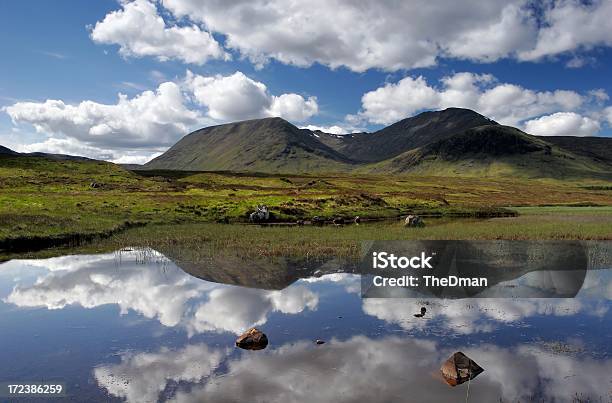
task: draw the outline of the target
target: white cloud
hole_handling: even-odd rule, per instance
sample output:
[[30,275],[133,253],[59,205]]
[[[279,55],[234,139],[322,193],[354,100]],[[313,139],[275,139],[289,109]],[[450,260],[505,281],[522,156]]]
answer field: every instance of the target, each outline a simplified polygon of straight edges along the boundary
[[607,358],[597,359],[588,356],[551,353],[544,346],[536,344],[502,347],[486,344],[471,347],[463,344],[441,345],[433,341],[416,338],[387,337],[375,339],[363,336],[355,336],[345,340],[331,340],[322,348],[314,347],[310,341],[286,344],[265,354],[244,354],[225,363],[228,368],[226,373],[214,374],[199,385],[178,392],[171,401],[182,402],[220,401],[311,402],[343,402],[398,401],[417,396],[424,402],[457,402],[459,395],[465,395],[465,385],[458,390],[447,386],[438,374],[442,362],[455,351],[462,351],[485,369],[484,373],[471,382],[479,401],[529,401],[535,394],[545,401],[564,401],[573,395],[594,402],[607,394],[611,361]]
[[311,2],[286,2],[281,0],[240,2],[206,2],[195,0],[162,0],[163,5],[175,15],[204,23],[210,30],[227,36],[226,46],[239,52],[259,65],[272,58],[288,64],[308,66],[316,62],[335,68],[345,66],[354,71],[364,71],[370,68],[393,70],[435,65],[437,56],[446,56],[489,61],[511,54],[517,49],[526,49],[536,36],[533,20],[520,1],[508,2],[497,0],[486,2],[467,0],[448,3],[432,2],[351,2],[318,0]]
[[612,126],[612,106],[605,108],[603,112],[605,118],[610,126]]
[[[218,75],[208,77],[194,74],[188,71],[181,83],[162,82],[155,91],[144,91],[131,98],[121,93],[116,104],[104,104],[89,100],[73,105],[60,100],[47,100],[43,102],[18,102],[2,109],[11,117],[14,124],[27,123],[33,125],[38,133],[48,136],[48,138],[26,144],[17,144],[18,151],[30,152],[35,151],[78,155],[124,163],[143,163],[158,155],[186,134],[195,128],[232,121],[275,116],[298,122],[307,120],[318,113],[317,99],[313,96],[307,98],[293,93],[274,95],[270,94],[265,84],[254,80],[239,72],[226,76]],[[205,108],[199,110],[194,108],[194,102]],[[154,73],[154,77],[160,77],[159,73]]]
[[328,126],[308,125],[302,128],[304,128],[313,131],[321,131],[325,133],[334,134],[338,135],[343,134],[349,133],[351,131],[337,125]]
[[190,63],[201,63],[210,58],[225,58],[227,54],[208,32],[224,35],[226,48],[236,51],[259,66],[272,59],[285,63],[304,67],[319,63],[333,68],[344,67],[360,72],[373,68],[390,71],[431,66],[441,57],[490,62],[503,58],[530,60],[573,52],[573,66],[583,65],[575,53],[595,47],[612,45],[612,33],[609,22],[612,15],[612,6],[609,1],[598,1],[588,4],[575,0],[535,3],[525,0],[493,1],[463,0],[450,2],[356,2],[317,0],[309,2],[288,2],[280,0],[262,0],[230,2],[193,0],[161,0],[161,5],[177,19],[194,25],[181,27],[166,24],[154,4],[146,0],[122,3],[122,9],[110,13],[92,30],[92,37],[96,42],[120,44],[122,54],[142,56],[149,55],[164,60],[175,58]]
[[105,16],[103,20],[96,23],[91,32],[91,37],[95,42],[105,44],[116,44],[120,46],[120,53],[125,56],[155,56],[161,61],[177,59],[187,63],[202,64],[211,59],[229,59],[228,55],[210,33],[203,30],[195,24],[188,26],[168,26],[162,17],[158,15],[155,4],[146,0],[136,0],[132,2],[123,2],[121,10],[114,11]]
[[[612,25],[610,21],[612,17],[612,3],[608,0],[597,0],[589,3],[576,0],[563,0],[546,4],[543,16],[544,27],[538,32],[537,40],[531,49],[520,52],[519,58],[523,60],[535,60],[581,49],[590,49],[596,46],[612,46]],[[573,63],[576,68],[576,63]]]
[[[190,336],[204,332],[230,332],[238,334],[253,326],[265,324],[270,313],[296,314],[308,310],[316,310],[319,302],[318,294],[301,285],[293,285],[280,291],[274,291],[228,286],[203,281],[187,274],[156,251],[146,250],[86,256],[69,256],[57,258],[34,260],[15,260],[5,263],[7,269],[31,266],[46,269],[45,273],[39,276],[34,284],[17,284],[4,301],[22,307],[45,307],[49,309],[62,309],[71,304],[79,305],[85,308],[93,308],[108,304],[117,304],[122,315],[132,311],[168,327],[179,327],[186,330]],[[107,270],[119,264],[121,270]],[[149,257],[146,264],[142,264],[144,257]]]
[[197,382],[210,375],[217,367],[225,354],[218,350],[212,350],[203,344],[194,344],[175,351],[165,348],[155,352],[122,355],[120,364],[107,365],[96,367],[93,372],[98,385],[106,389],[111,395],[122,398],[129,402],[158,402],[159,395],[170,381],[179,382]]
[[300,95],[293,93],[283,94],[279,96],[270,95],[265,84],[251,79],[241,72],[236,72],[231,75],[201,76],[188,71],[185,80],[185,85],[192,93],[197,102],[208,109],[208,114],[211,118],[223,121],[240,120],[273,116],[277,116],[296,121],[303,121],[318,113],[318,106],[316,97],[310,97],[306,99]]
[[[144,265],[138,261],[138,252],[117,254],[111,254],[39,260],[35,266],[48,268],[50,272],[38,278],[34,285],[17,285],[4,301],[22,307],[45,307],[49,309],[61,309],[72,304],[77,304],[85,308],[93,308],[107,304],[118,304],[121,314],[126,314],[131,310],[151,319],[155,319],[165,326],[177,326],[182,322],[187,309],[187,301],[201,295],[210,285],[193,279],[175,266],[163,262]],[[109,271],[107,267],[116,265],[120,260],[122,269]],[[32,265],[32,261],[26,261],[25,264]]]
[[268,291],[235,287],[214,289],[210,292],[208,301],[197,307],[192,319],[187,326],[189,331],[193,333],[200,333],[208,331],[227,331],[239,334],[253,326],[260,326],[267,322],[267,318],[270,312],[281,312],[287,314],[296,314],[308,309],[313,311],[317,308],[319,300],[317,295],[304,286],[292,286],[280,291]]
[[600,128],[600,124],[596,120],[571,112],[560,112],[530,120],[525,123],[525,130],[531,134],[545,136],[590,136],[596,134]]
[[84,101],[76,105],[67,104],[60,100],[47,100],[43,102],[19,102],[5,108],[14,123],[31,123],[38,132],[61,135],[78,140],[90,146],[105,148],[127,148],[140,147],[149,149],[171,145],[189,130],[191,126],[199,122],[200,117],[198,113],[187,108],[184,97],[179,86],[171,82],[166,82],[159,85],[156,91],[145,91],[130,99],[126,95],[120,94],[117,104],[103,104],[92,101]]
[[523,121],[543,114],[560,111],[566,111],[578,108],[585,102],[585,97],[573,91],[560,90],[552,91],[536,91],[513,84],[496,82],[493,76],[463,72],[442,78],[439,86],[430,85],[423,77],[406,77],[396,83],[389,83],[363,95],[361,116],[373,123],[388,124],[413,115],[417,112],[428,109],[440,109],[448,107],[461,107],[473,109],[503,124],[517,126]]
[[299,121],[304,121],[318,113],[318,106],[316,97],[310,97],[306,100],[300,95],[292,93],[289,93],[278,96],[273,96],[269,111],[270,115],[283,117],[290,120]]

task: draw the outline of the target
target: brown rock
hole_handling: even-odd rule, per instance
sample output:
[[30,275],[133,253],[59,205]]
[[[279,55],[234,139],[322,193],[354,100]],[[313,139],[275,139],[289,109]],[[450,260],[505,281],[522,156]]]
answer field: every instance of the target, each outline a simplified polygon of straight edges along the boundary
[[251,350],[260,350],[265,348],[268,344],[268,339],[266,335],[262,332],[256,328],[251,328],[241,335],[236,341],[236,346],[244,349]]
[[451,386],[456,386],[474,378],[485,370],[471,359],[461,352],[456,352],[443,363],[440,370],[446,382]]

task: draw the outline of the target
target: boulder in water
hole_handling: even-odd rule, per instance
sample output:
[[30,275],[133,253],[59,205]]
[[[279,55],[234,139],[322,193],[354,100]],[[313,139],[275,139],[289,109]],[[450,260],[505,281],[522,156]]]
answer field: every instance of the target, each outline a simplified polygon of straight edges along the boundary
[[441,365],[440,370],[446,382],[451,386],[456,386],[475,378],[478,375],[484,371],[484,369],[471,359],[461,352],[456,352]]
[[236,346],[243,349],[252,350],[260,350],[265,348],[268,344],[268,339],[266,335],[262,332],[256,328],[251,328],[241,335],[236,341]]
[[405,220],[405,226],[408,227],[423,227],[426,225],[425,224],[421,217],[416,215],[408,215]]

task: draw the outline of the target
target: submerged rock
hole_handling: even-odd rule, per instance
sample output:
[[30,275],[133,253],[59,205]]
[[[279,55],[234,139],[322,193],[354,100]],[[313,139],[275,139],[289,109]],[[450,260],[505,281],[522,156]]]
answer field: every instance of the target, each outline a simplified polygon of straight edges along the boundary
[[265,222],[269,220],[270,219],[270,215],[269,208],[265,205],[258,205],[256,211],[252,212],[249,216],[249,221],[256,223],[261,222]]
[[324,219],[318,216],[314,216],[311,221],[311,224],[314,225],[319,226],[323,226],[324,224]]
[[459,385],[469,380],[473,379],[478,375],[484,371],[484,369],[471,359],[461,352],[456,352],[443,363],[440,370],[446,382],[451,386]]
[[268,344],[268,339],[266,335],[262,332],[256,328],[251,328],[241,335],[236,341],[236,346],[244,349],[251,350],[260,350],[265,348]]
[[423,227],[426,225],[425,224],[421,217],[417,215],[408,215],[405,220],[405,226],[408,227]]

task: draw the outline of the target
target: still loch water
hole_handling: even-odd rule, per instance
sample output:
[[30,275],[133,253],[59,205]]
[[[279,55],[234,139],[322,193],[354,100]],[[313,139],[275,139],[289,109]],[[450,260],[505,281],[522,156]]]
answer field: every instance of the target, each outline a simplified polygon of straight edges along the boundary
[[[578,296],[570,299],[480,299],[360,298],[360,276],[327,265],[325,269],[276,281],[261,279],[253,283],[229,273],[214,273],[221,282],[207,281],[189,274],[156,251],[126,250],[98,255],[78,255],[36,260],[11,260],[0,265],[0,381],[64,381],[68,396],[49,401],[208,402],[450,402],[581,401],[612,402],[612,269],[589,270]],[[454,351],[462,351],[486,370],[478,378],[454,388],[447,385],[440,376],[439,367]],[[233,345],[237,336],[254,325],[267,334],[270,344],[261,351],[240,350]],[[428,308],[424,318],[413,316],[424,307]]]

